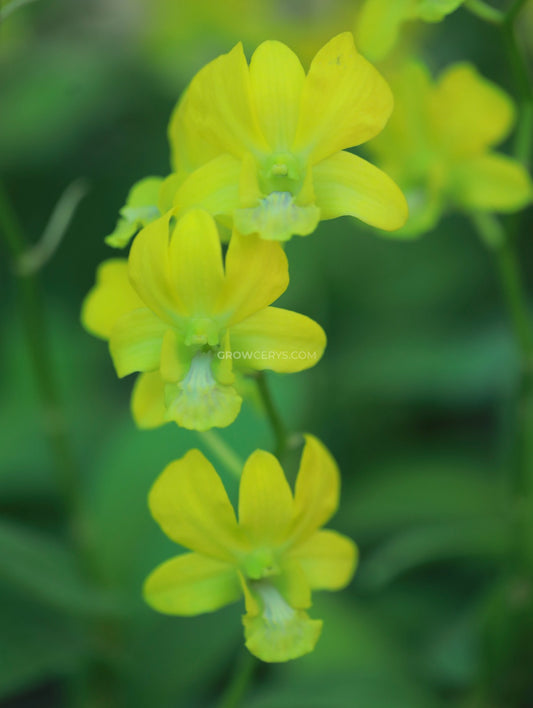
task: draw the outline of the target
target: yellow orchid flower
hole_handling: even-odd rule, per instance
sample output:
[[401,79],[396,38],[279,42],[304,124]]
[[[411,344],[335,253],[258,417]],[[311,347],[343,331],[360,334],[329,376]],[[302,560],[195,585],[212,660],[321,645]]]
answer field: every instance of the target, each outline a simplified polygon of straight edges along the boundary
[[144,372],[135,388],[132,406],[135,419],[143,427],[151,427],[164,417],[190,429],[203,430],[230,425],[239,413],[242,400],[234,387],[234,367],[242,371],[269,369],[279,372],[295,372],[314,366],[322,355],[327,340],[322,328],[304,315],[268,306],[286,290],[289,280],[287,259],[280,244],[234,234],[229,245],[224,266],[219,236],[213,218],[202,210],[191,210],[173,227],[170,213],[145,227],[135,239],[128,260],[108,260],[100,268],[96,285],[84,301],[81,321],[91,333],[109,340],[111,355],[119,377],[135,372]]
[[513,102],[501,88],[481,76],[473,65],[458,62],[445,70],[435,84],[423,64],[409,63],[391,81],[396,96],[396,107],[387,129],[368,146],[377,162],[393,176],[403,188],[410,205],[410,218],[403,232],[415,235],[428,231],[436,225],[445,209],[453,207],[468,211],[513,212],[522,209],[533,199],[533,187],[529,174],[519,162],[492,149],[510,135],[515,115]]
[[323,445],[308,434],[293,495],[280,464],[273,455],[258,449],[245,462],[240,483],[238,510],[238,522],[221,480],[213,467],[198,450],[191,450],[181,459],[170,464],[155,482],[149,496],[149,504],[152,515],[170,539],[192,551],[168,560],[155,569],[145,581],[144,596],[149,605],[163,613],[188,616],[214,611],[244,596],[246,611],[243,620],[247,649],[265,662],[279,662],[296,658],[313,650],[321,632],[322,622],[310,619],[305,610],[311,607],[311,589],[337,590],[346,586],[354,574],[358,550],[351,540],[331,530],[320,530],[338,508],[340,478],[336,463]]
[[174,206],[178,213],[193,206],[204,208],[223,222],[231,221],[239,232],[246,235],[256,233],[264,239],[285,241],[293,235],[309,235],[321,220],[350,215],[380,229],[392,231],[402,226],[407,218],[406,202],[400,190],[389,177],[374,166],[346,149],[364,143],[382,130],[392,110],[393,98],[388,86],[377,70],[356,50],[351,33],[343,33],[332,39],[317,53],[306,76],[298,57],[285,45],[276,41],[266,41],[257,48],[248,66],[241,44],[208,64],[194,78],[171,118],[169,132],[174,172],[167,185],[167,193],[175,189]]
[[356,38],[359,47],[363,54],[371,61],[380,61],[384,59],[395,45],[401,28],[404,23],[415,20],[420,20],[432,23],[442,21],[446,15],[454,12],[465,0],[366,0],[357,18]]

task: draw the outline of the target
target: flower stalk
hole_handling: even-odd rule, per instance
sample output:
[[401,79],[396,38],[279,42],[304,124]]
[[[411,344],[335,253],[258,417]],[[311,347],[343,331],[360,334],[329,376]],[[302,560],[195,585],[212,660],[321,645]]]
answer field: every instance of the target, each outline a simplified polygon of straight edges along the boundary
[[[509,562],[505,579],[508,589],[505,611],[505,619],[511,630],[527,622],[533,577],[532,517],[533,511],[533,445],[531,439],[533,428],[533,322],[529,306],[527,289],[522,274],[515,240],[521,221],[519,214],[506,229],[491,215],[486,220],[473,218],[479,233],[490,246],[496,258],[501,285],[512,325],[517,349],[520,359],[520,371],[516,389],[516,397],[509,485],[513,503],[513,521]],[[515,21],[524,4],[524,0],[516,0],[495,24],[501,27],[515,83],[519,106],[514,152],[515,157],[527,167],[531,163],[533,120],[533,91],[526,62],[516,36]],[[505,688],[507,705],[522,705],[522,689],[519,676]],[[512,660],[516,661],[522,655],[521,634],[517,629],[515,646],[511,647]],[[512,597],[512,587],[525,589],[519,604]],[[475,0],[466,4],[471,11]],[[477,12],[481,18],[491,20]]]
[[18,288],[19,303],[29,357],[42,407],[44,429],[54,461],[54,467],[57,477],[57,483],[62,495],[67,509],[77,506],[78,492],[78,473],[67,436],[66,424],[52,362],[52,358],[47,335],[43,303],[38,274],[34,272],[21,272],[17,266],[27,249],[25,238],[16,213],[4,188],[0,184],[0,230],[12,259]]
[[258,391],[267,417],[271,426],[276,441],[275,448],[275,454],[278,459],[282,460],[288,448],[288,436],[286,427],[274,402],[265,373],[262,371],[257,373],[256,378]]
[[199,437],[205,445],[218,459],[228,472],[238,479],[240,479],[243,466],[243,462],[235,451],[227,444],[216,430],[211,429],[206,431],[198,432]]

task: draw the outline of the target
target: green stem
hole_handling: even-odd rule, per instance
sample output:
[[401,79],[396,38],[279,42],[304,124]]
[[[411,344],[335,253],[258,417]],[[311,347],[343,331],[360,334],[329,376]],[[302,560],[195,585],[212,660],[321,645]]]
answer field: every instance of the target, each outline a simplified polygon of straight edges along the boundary
[[507,49],[510,66],[517,89],[519,105],[519,112],[514,151],[516,158],[526,165],[530,166],[533,143],[533,88],[531,84],[527,60],[524,55],[516,36],[515,20],[525,4],[526,0],[515,0],[506,12],[494,8],[482,0],[466,0],[465,7],[472,13],[484,21],[497,26],[501,28]]
[[257,373],[256,378],[258,389],[264,409],[273,431],[276,443],[276,448],[275,453],[279,460],[282,458],[287,450],[288,444],[288,440],[287,431],[273,400],[265,373],[261,371]]
[[219,704],[219,708],[238,708],[242,703],[246,692],[250,685],[254,672],[259,662],[247,651],[237,665],[236,670],[225,691]]
[[505,22],[512,24],[520,11],[528,0],[515,0],[511,7],[507,11],[505,15]]
[[213,430],[207,430],[209,431],[197,432],[202,441],[218,459],[231,474],[240,479],[244,463],[234,450],[225,442],[219,433]]
[[473,14],[484,21],[494,25],[512,25],[515,19],[527,0],[516,0],[507,11],[505,11],[495,8],[483,0],[465,0],[464,7]]
[[533,365],[533,333],[531,315],[528,306],[527,295],[521,275],[516,252],[511,239],[507,237],[503,243],[496,250],[496,254],[502,288],[513,327],[515,339],[521,355],[523,372],[527,372]]
[[525,289],[521,279],[518,261],[511,238],[507,238],[496,253],[501,283],[513,326],[515,339],[521,358],[521,370],[517,393],[516,424],[516,438],[514,442],[514,465],[515,470],[512,488],[514,498],[516,519],[513,563],[517,571],[521,572],[530,565],[530,527],[528,516],[531,512],[530,506],[533,492],[532,486],[533,482],[531,446],[529,439],[533,406],[533,333],[531,316],[528,309]]
[[511,569],[513,573],[525,573],[533,562],[533,550],[531,546],[531,522],[530,517],[533,501],[533,444],[530,438],[530,432],[533,428],[533,322],[529,309],[526,289],[522,277],[512,235],[503,229],[501,223],[493,215],[479,214],[472,217],[473,222],[483,240],[488,244],[495,257],[502,289],[513,331],[517,349],[520,356],[520,376],[517,387],[516,432],[513,442],[512,477],[511,487],[514,503],[513,549],[511,560]]
[[526,165],[530,165],[533,142],[533,89],[530,80],[527,61],[524,56],[517,39],[514,25],[510,22],[506,22],[503,26],[504,38],[508,49],[510,66],[515,82],[518,95],[519,110],[514,152],[517,159]]
[[499,25],[504,21],[506,16],[504,12],[493,7],[482,0],[466,0],[464,5],[467,10],[481,19],[492,24]]
[[[520,376],[517,388],[517,403],[515,411],[515,434],[513,439],[510,486],[514,508],[511,543],[506,582],[509,587],[530,587],[533,580],[533,536],[532,532],[533,492],[533,323],[515,242],[521,222],[520,213],[514,218],[513,229],[504,229],[492,214],[474,218],[478,230],[495,255],[504,296],[510,316],[517,348],[521,359]],[[490,666],[486,677],[487,687],[482,689],[483,695],[501,693],[506,705],[524,705],[523,700],[531,685],[530,672],[515,673],[514,669],[523,657],[525,648],[531,645],[529,600],[527,594],[525,600],[508,599],[503,623],[499,621],[499,626],[505,626],[504,634],[514,678],[498,689],[492,678],[500,672],[505,676],[507,667],[498,658],[495,666]],[[501,27],[518,95],[519,111],[514,152],[516,158],[529,167],[531,160],[533,124],[533,92],[526,62],[516,36],[515,21],[526,0],[516,0],[498,23]],[[493,642],[503,642],[498,628]]]
[[[21,273],[15,267],[19,297],[19,302],[24,328],[27,347],[42,407],[44,428],[54,460],[54,465],[57,475],[58,485],[63,495],[67,508],[77,505],[78,493],[78,477],[77,470],[70,448],[66,431],[66,421],[61,405],[54,374],[46,330],[42,295],[37,273]],[[26,251],[26,243],[20,224],[3,187],[0,184],[0,229],[15,266]]]
[[[68,518],[68,528],[79,551],[78,556],[82,570],[87,574],[93,571],[92,558],[88,553],[81,507],[78,470],[68,441],[66,419],[63,412],[55,378],[45,323],[43,299],[37,272],[24,270],[19,267],[22,258],[27,252],[27,244],[18,218],[4,189],[0,183],[0,230],[12,259],[18,288],[19,303],[25,332],[27,347],[41,403],[45,431],[53,457],[58,487],[62,495]],[[101,698],[100,684],[103,675],[110,675],[111,670],[98,665],[90,667],[90,691],[96,691]],[[99,636],[109,624],[108,619],[96,623],[95,630]],[[117,701],[109,701],[107,705],[117,705]],[[95,705],[99,701],[93,700],[90,705]],[[99,699],[100,704],[105,704]]]
[[[516,473],[514,483],[515,512],[516,516],[514,548],[514,563],[516,572],[531,577],[533,562],[531,515],[533,503],[533,445],[530,438],[533,428],[533,320],[528,305],[527,293],[520,275],[519,260],[516,253],[513,234],[509,234],[504,243],[504,250],[499,257],[501,278],[507,295],[508,306],[513,314],[515,337],[521,353],[521,375],[517,398],[516,420],[515,463]],[[529,167],[531,163],[533,123],[533,91],[526,61],[517,39],[514,21],[524,4],[523,0],[516,0],[508,12],[503,30],[519,101],[519,111],[514,153],[516,158]],[[519,214],[514,222],[518,233],[521,220]]]
[[501,223],[494,215],[483,213],[478,213],[471,216],[473,223],[481,238],[495,256],[500,280],[516,343],[521,356],[522,368],[524,372],[531,368],[533,356],[533,325],[528,305],[528,297],[521,273],[514,245],[514,240],[509,232],[504,229]]

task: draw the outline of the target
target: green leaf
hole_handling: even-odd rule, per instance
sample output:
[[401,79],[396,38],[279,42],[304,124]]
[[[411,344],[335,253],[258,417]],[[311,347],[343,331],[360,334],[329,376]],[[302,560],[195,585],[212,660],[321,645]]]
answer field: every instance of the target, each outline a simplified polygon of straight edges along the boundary
[[146,607],[144,611],[139,613],[127,629],[126,639],[128,651],[122,666],[126,676],[126,705],[138,708],[152,708],[156,706],[198,706],[198,696],[210,686],[214,679],[224,675],[223,682],[227,681],[227,672],[231,671],[233,659],[243,648],[243,637],[241,615],[245,610],[242,602],[234,606],[224,608],[217,612],[195,617],[175,617],[159,614]]
[[353,486],[349,495],[345,494],[341,508],[349,509],[350,519],[343,519],[350,533],[360,540],[373,541],[399,529],[416,525],[444,521],[450,522],[503,515],[506,508],[506,499],[498,483],[492,480],[469,460],[451,457],[447,459],[413,458],[397,459],[372,470],[361,484]]
[[360,672],[355,672],[347,675],[335,673],[326,679],[322,677],[319,679],[310,677],[303,682],[284,687],[269,687],[258,691],[254,697],[246,703],[247,708],[306,708],[342,708],[359,705],[365,708],[383,708],[388,705],[397,708],[430,708],[439,704],[429,701],[425,696],[419,696],[416,687],[407,681],[397,677],[384,679],[381,673],[370,675]]
[[429,563],[459,559],[484,559],[497,560],[502,558],[508,549],[510,526],[503,518],[493,517],[482,520],[472,520],[436,525],[421,526],[404,532],[383,543],[361,563],[359,582],[368,588],[376,589],[388,584],[404,573]]
[[29,594],[35,599],[67,612],[85,615],[105,615],[117,613],[120,608],[113,598],[88,583],[79,570],[79,560],[66,548],[59,543],[36,532],[4,520],[0,524],[0,577],[4,582]]
[[480,663],[479,610],[480,602],[478,598],[473,606],[459,609],[455,605],[452,612],[438,614],[441,624],[438,628],[433,628],[430,638],[426,639],[422,648],[419,660],[421,667],[425,668],[429,679],[442,685],[466,688],[474,682],[479,674]]
[[83,633],[83,628],[73,620],[42,606],[28,601],[26,597],[21,598],[17,593],[2,586],[0,590],[0,622],[2,629],[0,635],[0,700],[18,691],[31,687],[39,682],[66,675],[75,671],[86,656],[87,646]]
[[[416,331],[406,329],[395,335],[384,329],[370,340],[353,343],[347,340],[345,351],[340,352],[337,369],[342,376],[346,394],[355,400],[363,398],[394,400],[417,399],[433,403],[472,399],[485,399],[489,396],[499,395],[512,384],[516,359],[512,344],[507,332],[499,327],[471,334],[461,333],[460,337],[442,327],[441,332],[433,332],[427,327]],[[351,377],[345,372],[354,372]]]
[[67,33],[64,40],[57,36],[53,42],[38,42],[36,37],[32,39],[27,48],[32,50],[19,53],[15,61],[11,60],[9,70],[2,72],[0,79],[0,91],[2,95],[2,129],[0,133],[0,163],[3,168],[41,160],[46,164],[61,164],[61,153],[74,144],[77,138],[98,120],[108,119],[118,96],[117,87],[118,64],[111,62],[109,52],[101,49],[97,51],[78,41],[72,34]]
[[12,13],[26,5],[30,4],[31,2],[35,2],[35,0],[11,0],[4,5],[4,6],[0,8],[0,22],[5,21]]

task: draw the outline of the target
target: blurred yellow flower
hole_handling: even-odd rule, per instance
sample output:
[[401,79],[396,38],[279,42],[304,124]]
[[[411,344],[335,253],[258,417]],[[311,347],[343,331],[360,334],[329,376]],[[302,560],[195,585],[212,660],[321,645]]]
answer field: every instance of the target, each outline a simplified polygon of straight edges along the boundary
[[372,61],[379,61],[385,58],[394,46],[403,23],[414,20],[422,20],[428,22],[439,22],[447,15],[455,11],[465,0],[366,0],[357,18],[356,39],[361,52]]
[[395,110],[386,130],[368,146],[376,161],[394,177],[402,187],[409,201],[410,217],[402,232],[416,235],[432,229],[436,225],[445,209],[454,207],[468,211],[512,212],[522,209],[532,200],[533,188],[529,174],[518,161],[491,149],[508,137],[513,125],[515,112],[512,100],[500,87],[482,77],[473,66],[463,63],[451,65],[434,84],[426,68],[422,64],[412,63],[407,65],[391,80],[396,100]]
[[279,662],[296,658],[313,650],[321,632],[322,622],[310,619],[305,610],[311,607],[311,589],[338,590],[347,585],[353,576],[357,559],[357,548],[351,540],[331,530],[320,530],[336,511],[338,505],[340,478],[336,463],[324,446],[314,437],[307,436],[293,495],[279,462],[269,453],[257,449],[246,461],[241,477],[237,520],[220,478],[208,460],[197,450],[191,450],[181,459],[170,464],[155,482],[149,496],[149,504],[152,515],[169,538],[192,551],[168,560],[155,569],[147,579],[144,588],[145,600],[155,609],[163,613],[188,616],[214,611],[237,600],[244,594],[246,613],[243,618],[247,649],[265,662]]
[[284,241],[295,235],[307,235],[314,231],[320,220],[350,215],[385,230],[396,230],[406,222],[407,209],[404,197],[392,180],[373,165],[344,149],[364,143],[382,130],[392,110],[393,99],[389,87],[374,67],[357,52],[351,33],[343,33],[331,40],[317,53],[306,76],[298,58],[288,47],[278,41],[267,41],[259,46],[248,65],[241,45],[207,65],[194,78],[172,116],[169,132],[174,172],[167,183],[166,193],[176,192],[172,204],[179,213],[195,205],[204,208],[245,235],[256,233],[265,239]]
[[239,413],[242,400],[235,390],[233,366],[246,371],[269,369],[280,372],[295,372],[311,367],[319,361],[327,340],[321,327],[304,315],[268,306],[286,290],[289,281],[287,259],[280,244],[234,234],[229,245],[224,267],[220,240],[213,218],[201,210],[191,210],[173,227],[171,212],[145,227],[135,239],[127,261],[114,259],[101,264],[96,284],[83,303],[82,322],[95,335],[108,339],[115,368],[120,377],[136,372],[144,372],[135,387],[132,408],[136,422],[142,427],[150,427],[171,420],[186,428],[201,430],[230,425]]
[[228,47],[241,40],[246,47],[255,47],[262,41],[275,37],[293,47],[302,60],[308,61],[326,40],[353,24],[354,4],[358,4],[361,0],[225,0],[224,4],[216,0],[196,0],[192,2],[177,2],[173,0],[151,0],[148,6],[145,0],[129,0],[129,4],[138,5],[137,19],[142,41],[146,47],[145,58],[150,64],[155,62],[160,77],[165,78],[169,90],[175,91],[177,82],[205,63],[215,47]]

